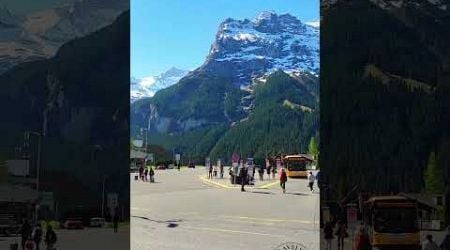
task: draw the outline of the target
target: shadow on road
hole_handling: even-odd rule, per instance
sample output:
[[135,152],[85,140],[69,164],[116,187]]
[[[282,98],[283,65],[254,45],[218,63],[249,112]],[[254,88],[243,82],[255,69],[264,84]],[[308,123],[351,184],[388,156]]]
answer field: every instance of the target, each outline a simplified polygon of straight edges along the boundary
[[251,191],[251,193],[264,194],[268,194],[272,195],[275,194],[270,192],[256,191]]
[[154,220],[147,217],[141,216],[133,216],[133,215],[130,217],[138,218],[154,222],[158,223],[167,224],[167,227],[172,228],[178,227],[178,223],[176,222],[180,222],[184,221],[180,219],[168,220],[164,221],[158,220]]
[[286,194],[292,195],[303,196],[308,196],[308,194],[304,193],[298,193],[300,192],[294,193],[290,192],[286,192]]

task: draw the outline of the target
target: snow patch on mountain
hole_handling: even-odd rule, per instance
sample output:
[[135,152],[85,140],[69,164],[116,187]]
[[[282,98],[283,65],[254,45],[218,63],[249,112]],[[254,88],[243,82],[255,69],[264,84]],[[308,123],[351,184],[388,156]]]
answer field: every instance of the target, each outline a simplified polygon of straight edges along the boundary
[[140,79],[131,77],[130,82],[131,82],[130,95],[130,101],[133,102],[139,99],[146,97],[152,97],[156,92],[160,90],[171,86],[175,84],[182,78],[187,75],[189,71],[183,70],[173,67],[165,72],[157,76],[153,76],[145,77]]

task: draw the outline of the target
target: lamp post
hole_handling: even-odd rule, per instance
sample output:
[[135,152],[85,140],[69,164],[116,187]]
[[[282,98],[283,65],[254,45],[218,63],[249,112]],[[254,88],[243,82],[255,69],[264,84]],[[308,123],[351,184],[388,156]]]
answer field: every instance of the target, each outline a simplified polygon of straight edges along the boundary
[[[25,138],[28,142],[29,138],[29,136],[30,134],[38,136],[38,146],[37,161],[36,180],[36,191],[39,198],[40,184],[40,173],[41,155],[41,142],[42,134],[38,132],[32,132],[28,131],[26,132],[25,133]],[[38,211],[39,207],[36,203],[35,210],[35,219],[37,222],[38,218]]]
[[104,218],[104,212],[105,196],[105,187],[106,175],[103,175],[102,190],[102,199],[101,214],[102,218]]

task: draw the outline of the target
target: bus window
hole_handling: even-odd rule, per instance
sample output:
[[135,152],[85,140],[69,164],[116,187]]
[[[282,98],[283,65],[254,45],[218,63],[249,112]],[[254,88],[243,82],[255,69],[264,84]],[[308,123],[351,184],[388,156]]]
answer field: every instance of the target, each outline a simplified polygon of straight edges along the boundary
[[292,161],[288,163],[288,170],[291,171],[305,171],[306,169],[306,165],[305,161]]
[[395,208],[379,208],[375,211],[373,219],[374,225],[374,231],[382,233],[410,233],[418,231],[417,224],[417,215],[415,209]]

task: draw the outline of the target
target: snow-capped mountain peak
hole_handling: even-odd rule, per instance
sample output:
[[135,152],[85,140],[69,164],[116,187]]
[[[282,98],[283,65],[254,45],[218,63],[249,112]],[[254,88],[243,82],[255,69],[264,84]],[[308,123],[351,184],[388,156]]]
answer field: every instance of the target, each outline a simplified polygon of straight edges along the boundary
[[164,72],[157,76],[151,76],[138,79],[139,78],[131,77],[130,81],[131,83],[130,96],[131,103],[139,99],[146,97],[152,97],[156,92],[160,90],[168,87],[176,83],[188,73],[188,71],[176,68],[177,67],[171,67],[170,69]]
[[220,24],[215,41],[211,47],[206,63],[202,67],[203,70],[213,72],[220,75],[231,76],[233,83],[238,86],[243,85],[250,84],[253,76],[258,76],[275,71],[279,69],[284,71],[301,70],[307,71],[317,75],[319,71],[319,29],[310,24],[305,24],[295,17],[289,14],[278,15],[272,11],[261,12],[253,21],[247,19],[241,20],[237,20],[229,18]]

